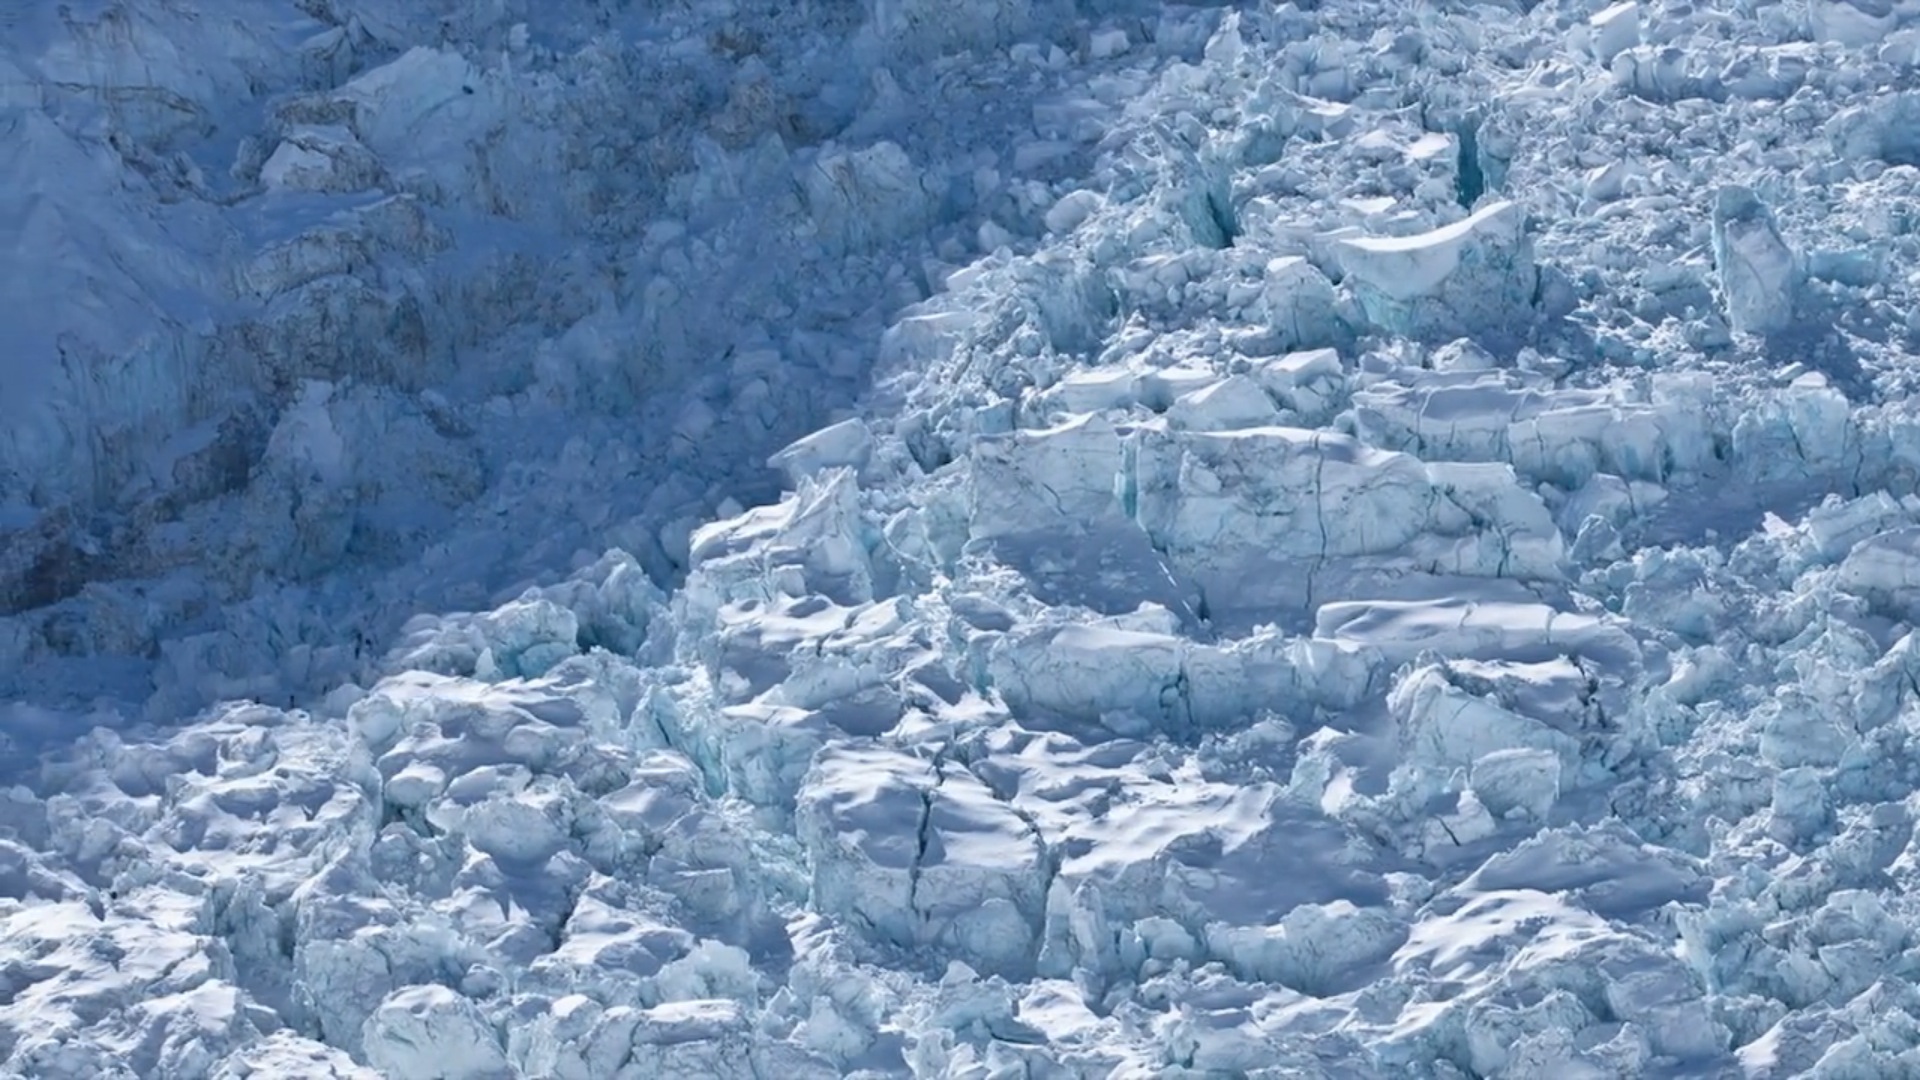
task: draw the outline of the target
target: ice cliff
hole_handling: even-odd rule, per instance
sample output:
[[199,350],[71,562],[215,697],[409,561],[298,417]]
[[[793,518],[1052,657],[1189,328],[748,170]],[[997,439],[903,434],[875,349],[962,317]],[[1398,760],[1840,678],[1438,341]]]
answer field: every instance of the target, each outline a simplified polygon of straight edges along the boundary
[[0,4],[0,580],[0,1078],[637,1079],[663,1077],[1892,1077],[1920,1071],[1920,409],[1915,408],[1919,9],[1907,2],[1406,4],[979,0],[189,4]]

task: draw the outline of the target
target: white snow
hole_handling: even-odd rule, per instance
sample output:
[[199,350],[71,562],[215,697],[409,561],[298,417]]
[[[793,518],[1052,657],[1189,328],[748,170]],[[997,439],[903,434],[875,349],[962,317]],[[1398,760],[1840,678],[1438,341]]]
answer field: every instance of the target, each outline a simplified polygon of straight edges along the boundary
[[1903,2],[1157,5],[1131,0],[699,0],[669,4],[0,3],[0,415],[0,1079],[907,1077],[1884,1077],[1920,1073],[1915,753],[1920,723],[1920,275],[1914,274],[1920,8]]

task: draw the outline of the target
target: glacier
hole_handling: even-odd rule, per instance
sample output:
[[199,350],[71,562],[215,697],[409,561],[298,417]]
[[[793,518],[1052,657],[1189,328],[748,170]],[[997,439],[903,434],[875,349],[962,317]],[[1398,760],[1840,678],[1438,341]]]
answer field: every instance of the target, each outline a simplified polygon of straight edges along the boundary
[[1918,5],[1901,0],[1380,3],[1376,0],[686,0],[0,2],[0,589],[0,1078],[27,1080],[1258,1077],[1888,1077],[1920,1073],[1920,377]]

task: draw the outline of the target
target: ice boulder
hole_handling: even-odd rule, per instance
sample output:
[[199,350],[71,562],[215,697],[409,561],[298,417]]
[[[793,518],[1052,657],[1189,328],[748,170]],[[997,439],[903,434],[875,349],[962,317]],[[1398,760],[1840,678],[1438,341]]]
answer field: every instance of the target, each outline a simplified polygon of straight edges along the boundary
[[1339,434],[1273,426],[1229,433],[1178,433],[1151,424],[1138,434],[1132,497],[1136,520],[1175,563],[1222,597],[1256,603],[1296,604],[1306,597],[1309,564],[1329,558],[1396,551],[1420,534],[1430,489],[1424,468],[1410,456],[1371,449]]
[[1230,432],[1182,432],[1158,422],[1142,425],[1130,442],[1134,466],[1125,482],[1125,499],[1136,521],[1172,566],[1202,590],[1214,615],[1265,607],[1298,611],[1316,597],[1316,576],[1336,562],[1349,569],[1398,570],[1484,577],[1553,577],[1561,554],[1561,540],[1544,505],[1503,465],[1455,463],[1424,464],[1409,455],[1371,448],[1341,433],[1269,426]]
[[1301,420],[1310,423],[1326,419],[1339,404],[1347,387],[1347,375],[1337,350],[1328,348],[1289,353],[1257,364],[1251,375],[1276,402],[1300,415]]
[[1278,411],[1260,383],[1249,375],[1233,375],[1215,384],[1187,393],[1176,399],[1168,412],[1169,421],[1185,430],[1218,431],[1266,426],[1279,421]]
[[796,819],[811,869],[814,906],[868,932],[873,944],[962,960],[983,972],[1016,976],[1031,967],[1047,886],[1047,853],[1033,828],[971,772],[889,750],[842,746],[825,749],[817,758],[800,795]]
[[1838,570],[1838,581],[1841,586],[1905,618],[1910,618],[1920,605],[1920,527],[1908,527],[1890,530],[1857,543],[1842,562]]
[[988,666],[996,687],[1013,709],[1118,725],[1125,720],[1148,723],[1148,730],[1184,726],[1190,718],[1185,686],[1187,644],[1173,635],[1113,627],[1070,624],[1031,629],[1005,637],[995,649]]
[[1906,91],[1888,94],[1866,104],[1850,107],[1835,115],[1826,128],[1830,142],[1839,156],[1853,160],[1877,160],[1892,165],[1920,166],[1920,92]]
[[1472,764],[1468,784],[1481,803],[1495,817],[1521,817],[1543,822],[1561,794],[1562,762],[1556,752],[1542,748],[1513,747],[1492,751],[1479,757]]
[[1266,266],[1262,299],[1268,323],[1278,335],[1282,347],[1288,349],[1315,349],[1341,344],[1351,335],[1332,284],[1322,272],[1303,256],[1290,256],[1272,260]]
[[935,208],[920,170],[898,145],[884,141],[857,151],[829,150],[801,168],[800,187],[823,246],[833,254],[858,253],[909,234],[925,226]]
[[1915,15],[1913,6],[1908,3],[1883,0],[1809,0],[1807,7],[1808,24],[1814,40],[1850,47],[1863,47],[1879,44]]
[[1749,188],[1729,184],[1718,191],[1712,211],[1712,246],[1730,326],[1735,332],[1762,335],[1778,334],[1793,325],[1794,303],[1800,284],[1801,267],[1777,228],[1772,213]]
[[693,572],[688,592],[705,604],[816,594],[844,603],[860,603],[872,597],[872,568],[860,508],[858,484],[852,468],[838,468],[800,481],[797,490],[775,505],[757,508],[735,518],[703,526],[691,536],[690,555]]
[[971,530],[975,538],[1016,535],[1096,522],[1114,513],[1118,505],[1114,497],[1115,479],[1122,469],[1121,438],[1110,423],[1097,415],[1074,417],[1055,427],[981,438],[973,444]]
[[1455,224],[1412,236],[1350,238],[1338,242],[1336,255],[1367,319],[1384,330],[1437,344],[1467,337],[1515,341],[1532,321],[1538,274],[1522,206],[1509,201],[1496,201]]
[[393,1080],[507,1080],[514,1075],[497,1036],[474,1003],[447,987],[435,985],[405,987],[388,995],[367,1020],[363,1036],[367,1060]]
[[726,1000],[699,1000],[667,1003],[636,1013],[631,1045],[618,1077],[700,1077],[718,1080],[752,1080],[772,1074],[797,1080],[816,1080],[836,1073],[796,1052],[783,1054],[755,1034],[750,1017],[737,1002]]
[[348,129],[335,125],[298,126],[290,131],[260,169],[260,181],[266,188],[329,193],[361,191],[378,186],[386,177],[377,157]]
[[[1456,684],[1447,668],[1432,665],[1409,674],[1390,694],[1387,704],[1398,725],[1407,756],[1412,761],[1448,768],[1470,768],[1479,772],[1494,792],[1503,787],[1497,778],[1515,771],[1505,759],[1486,761],[1494,755],[1512,751],[1542,751],[1554,755],[1561,770],[1541,770],[1533,758],[1524,759],[1541,773],[1538,779],[1526,782],[1526,787],[1551,785],[1556,791],[1563,776],[1576,775],[1581,763],[1579,740],[1536,719],[1524,716]],[[1526,803],[1538,795],[1517,796],[1509,805]]]
[[853,418],[826,427],[795,441],[772,456],[767,465],[785,472],[789,484],[797,487],[803,479],[833,468],[863,469],[871,457],[874,443],[871,431],[863,420]]
[[1602,65],[1610,65],[1617,54],[1640,44],[1641,7],[1635,0],[1627,0],[1614,4],[1593,15],[1588,22],[1588,48]]

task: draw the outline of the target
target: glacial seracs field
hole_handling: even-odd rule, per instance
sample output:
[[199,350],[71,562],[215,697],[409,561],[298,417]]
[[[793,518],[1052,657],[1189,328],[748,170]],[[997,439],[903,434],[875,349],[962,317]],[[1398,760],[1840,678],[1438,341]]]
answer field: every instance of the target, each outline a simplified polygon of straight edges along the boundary
[[803,1080],[1885,1079],[1920,1076],[1920,8],[1914,0],[1549,0],[1539,3],[1039,0],[0,0],[0,1079],[17,1080]]

